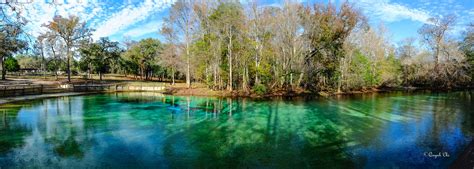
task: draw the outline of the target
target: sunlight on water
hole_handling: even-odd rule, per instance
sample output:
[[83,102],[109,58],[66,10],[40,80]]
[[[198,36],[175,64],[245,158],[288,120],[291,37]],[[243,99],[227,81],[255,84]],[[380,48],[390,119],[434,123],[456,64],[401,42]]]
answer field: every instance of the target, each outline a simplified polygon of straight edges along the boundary
[[[150,167],[171,168],[259,168],[263,167],[278,168],[373,168],[378,166],[406,168],[418,168],[447,167],[474,137],[474,108],[470,92],[455,92],[442,94],[416,94],[406,95],[399,93],[366,95],[326,99],[318,98],[275,98],[271,100],[233,99],[227,98],[167,96],[155,93],[121,93],[57,98],[2,105],[0,109],[0,168],[22,168],[41,167],[64,168],[146,168]],[[450,157],[434,159],[426,156],[425,152],[448,152]]]

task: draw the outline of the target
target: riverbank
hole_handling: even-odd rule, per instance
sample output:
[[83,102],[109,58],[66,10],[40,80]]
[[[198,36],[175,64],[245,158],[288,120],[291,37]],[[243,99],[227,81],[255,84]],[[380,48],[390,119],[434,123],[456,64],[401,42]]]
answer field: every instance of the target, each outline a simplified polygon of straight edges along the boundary
[[247,91],[239,90],[235,90],[231,92],[227,90],[215,90],[208,88],[205,84],[199,83],[192,83],[192,87],[188,89],[184,82],[180,81],[173,85],[167,81],[156,81],[159,79],[145,80],[139,80],[129,76],[112,74],[108,74],[103,77],[103,80],[99,80],[97,75],[90,79],[85,79],[81,76],[73,76],[70,83],[67,81],[65,76],[61,76],[57,79],[53,76],[9,76],[9,80],[0,80],[0,86],[32,85],[60,85],[64,84],[83,85],[114,85],[127,84],[135,86],[154,86],[159,85],[167,88],[162,92],[165,94],[184,96],[202,96],[225,97],[250,97],[254,98],[288,96],[306,96],[306,95],[327,97],[341,95],[348,95],[374,93],[392,92],[399,91],[407,92],[426,91],[440,92],[464,90],[470,90],[474,89],[473,87],[453,88],[412,87],[390,87],[368,88],[364,88],[356,90],[338,92],[330,91],[311,91],[299,88],[295,88],[290,90],[286,89],[274,89],[258,94],[250,89]]
[[[0,81],[0,86],[38,85],[45,86],[57,86],[58,91],[54,91],[59,94],[73,92],[89,92],[93,91],[97,93],[110,92],[127,91],[159,92],[164,94],[182,96],[200,96],[223,97],[240,97],[259,98],[282,97],[305,96],[316,96],[327,97],[364,94],[376,93],[399,92],[416,92],[421,91],[438,92],[442,92],[464,90],[471,90],[474,88],[444,88],[410,87],[394,87],[372,88],[364,88],[357,90],[339,92],[327,91],[310,91],[299,88],[289,89],[280,89],[266,90],[263,94],[255,92],[250,89],[246,91],[242,90],[236,90],[232,91],[224,90],[214,90],[201,83],[193,83],[191,88],[187,88],[186,83],[177,83],[173,85],[167,82],[134,80],[129,77],[117,76],[109,75],[101,81],[94,79],[85,80],[78,77],[74,78],[72,83],[66,83],[64,79],[57,81],[50,78],[43,79],[39,77],[35,77],[13,78],[9,80]],[[60,85],[65,84],[76,86],[73,90],[64,90]],[[30,98],[34,94],[52,94],[52,92],[47,93],[47,89],[38,93],[28,93]],[[124,85],[132,86],[132,88],[124,87]],[[27,92],[21,91],[20,95]],[[159,90],[155,90],[158,86]],[[149,90],[149,88],[153,88],[153,90]],[[10,96],[2,96],[6,98]]]
[[187,86],[180,85],[168,86],[163,94],[175,95],[180,96],[200,96],[223,97],[239,97],[262,98],[268,97],[287,96],[295,96],[312,95],[316,93],[314,93],[300,89],[290,90],[274,90],[270,92],[263,94],[258,94],[250,90],[246,91],[240,90],[235,90],[231,91],[225,90],[216,90],[210,89],[200,84],[195,84],[190,88],[185,87]]
[[256,94],[255,92],[249,91],[236,90],[232,91],[224,90],[213,90],[206,87],[196,86],[189,88],[182,86],[171,86],[166,89],[165,94],[183,96],[203,96],[226,97],[244,97],[257,98],[278,97],[282,96],[286,97],[301,96],[309,96],[307,95],[316,96],[329,97],[333,96],[350,95],[365,94],[376,93],[399,92],[421,92],[425,91],[434,92],[444,92],[466,90],[472,90],[472,87],[460,88],[452,88],[448,89],[442,88],[431,88],[411,87],[373,88],[367,88],[358,90],[339,92],[322,91],[316,92],[301,89],[287,90],[282,89],[278,90],[274,90],[264,94]]

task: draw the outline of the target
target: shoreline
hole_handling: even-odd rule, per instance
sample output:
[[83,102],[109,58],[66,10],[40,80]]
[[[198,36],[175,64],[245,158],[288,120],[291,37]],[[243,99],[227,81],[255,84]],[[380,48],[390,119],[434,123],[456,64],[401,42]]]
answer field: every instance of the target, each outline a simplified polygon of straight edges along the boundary
[[330,97],[337,96],[346,96],[364,94],[382,93],[397,92],[405,92],[409,93],[418,92],[451,92],[467,90],[474,90],[474,88],[470,87],[450,88],[451,89],[443,88],[414,87],[404,87],[382,88],[374,88],[341,92],[337,92],[321,91],[315,92],[300,90],[278,90],[261,95],[256,94],[251,92],[247,92],[239,90],[230,91],[222,90],[217,91],[210,89],[197,87],[199,88],[174,88],[168,89],[163,93],[168,95],[183,96],[192,96],[227,97],[257,98],[285,97],[312,96]]
[[[315,97],[324,97],[347,96],[365,94],[385,93],[396,92],[416,93],[419,92],[451,92],[467,90],[473,90],[474,88],[470,87],[460,88],[444,89],[422,88],[372,88],[367,90],[363,90],[342,92],[328,92],[322,91],[318,92],[302,91],[304,90],[294,91],[288,91],[280,90],[272,93],[268,93],[263,95],[258,95],[254,93],[249,92],[245,92],[236,90],[232,92],[226,91],[217,91],[210,89],[201,87],[191,88],[175,88],[168,89],[163,92],[158,92],[165,95],[182,96],[193,96],[210,97],[233,98],[251,98],[256,99],[278,97],[303,97],[308,96]],[[108,91],[91,91],[89,92],[76,92],[54,93],[50,94],[28,95],[9,97],[0,98],[0,106],[8,103],[32,100],[41,99],[61,97],[72,96],[88,95],[92,94],[115,93]],[[130,92],[155,92],[153,91],[127,91]],[[120,91],[121,94],[124,91]]]

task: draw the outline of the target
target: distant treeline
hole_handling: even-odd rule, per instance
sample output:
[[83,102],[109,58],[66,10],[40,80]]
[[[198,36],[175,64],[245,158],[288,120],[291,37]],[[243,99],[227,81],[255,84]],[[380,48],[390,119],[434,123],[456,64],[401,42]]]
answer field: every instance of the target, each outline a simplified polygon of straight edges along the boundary
[[[301,89],[313,91],[328,91],[332,92],[358,90],[365,88],[392,87],[423,87],[446,88],[471,86],[474,76],[474,24],[466,25],[467,29],[460,35],[453,36],[449,33],[456,24],[456,17],[453,15],[431,18],[418,30],[419,37],[408,38],[397,44],[392,44],[387,37],[387,30],[382,26],[374,28],[368,24],[368,17],[363,15],[353,3],[345,2],[337,5],[322,3],[309,4],[286,1],[279,6],[262,6],[255,3],[242,4],[237,1],[206,1],[178,0],[172,6],[162,25],[157,25],[157,30],[165,41],[148,38],[137,42],[126,39],[122,42],[113,42],[106,38],[94,41],[90,38],[94,28],[89,28],[75,16],[56,16],[49,22],[44,24],[48,31],[35,38],[35,43],[29,44],[25,38],[24,22],[19,13],[1,22],[0,39],[2,44],[0,52],[3,67],[12,67],[13,61],[5,62],[14,55],[20,67],[39,69],[45,71],[96,74],[115,73],[133,75],[145,80],[155,77],[172,81],[179,79],[184,80],[190,87],[192,82],[200,82],[215,90],[239,90],[263,93],[275,90],[292,90]],[[3,6],[2,11],[13,9]],[[10,17],[2,14],[3,18]]]

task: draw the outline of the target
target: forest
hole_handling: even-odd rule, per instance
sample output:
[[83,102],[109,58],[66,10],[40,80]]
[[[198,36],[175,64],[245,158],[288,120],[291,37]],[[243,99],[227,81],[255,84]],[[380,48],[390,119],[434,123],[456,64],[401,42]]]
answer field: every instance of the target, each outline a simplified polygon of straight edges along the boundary
[[164,81],[174,84],[182,81],[189,88],[195,83],[205,84],[209,89],[219,90],[250,92],[261,94],[277,91],[296,91],[301,90],[315,92],[321,91],[338,93],[342,92],[383,88],[410,88],[447,89],[472,87],[474,79],[474,19],[461,33],[453,34],[453,28],[458,22],[455,15],[441,16],[430,18],[427,23],[418,29],[419,36],[408,38],[395,44],[390,41],[389,31],[381,24],[376,27],[369,25],[370,19],[366,16],[352,2],[344,2],[340,4],[322,3],[299,3],[295,1],[287,0],[280,6],[260,6],[257,1],[245,4],[230,0],[217,1],[177,0],[172,6],[162,25],[156,25],[156,33],[163,37],[159,39],[148,38],[136,41],[126,37],[120,42],[113,41],[106,37],[93,40],[92,35],[95,29],[76,16],[56,16],[42,26],[49,30],[36,37],[30,35],[25,27],[28,21],[22,14],[22,10],[13,4],[1,4],[0,43],[0,57],[2,73],[2,79],[6,79],[7,72],[15,72],[23,68],[40,69],[40,75],[53,75],[57,77],[60,72],[65,72],[71,82],[71,75],[82,75],[89,79],[93,73],[99,75],[101,80],[105,74],[119,74],[145,81]]

